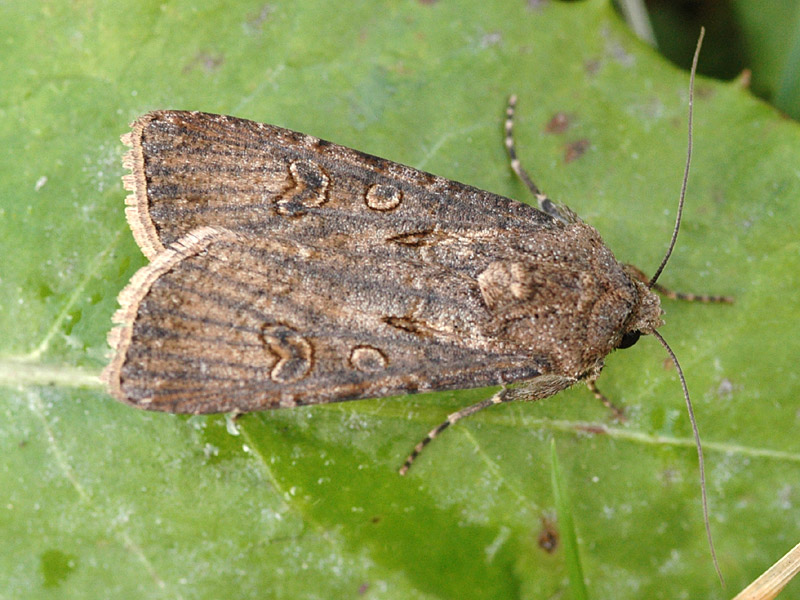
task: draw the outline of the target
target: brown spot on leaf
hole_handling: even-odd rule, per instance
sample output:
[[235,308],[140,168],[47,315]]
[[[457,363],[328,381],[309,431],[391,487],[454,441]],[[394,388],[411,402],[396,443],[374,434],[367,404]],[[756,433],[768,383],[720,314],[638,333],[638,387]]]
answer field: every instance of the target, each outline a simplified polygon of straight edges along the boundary
[[537,541],[540,548],[549,554],[553,554],[557,550],[560,540],[560,535],[553,519],[546,517],[541,517],[541,523],[542,527],[538,536]]
[[570,163],[579,158],[586,152],[590,145],[589,141],[586,139],[580,139],[568,145],[564,154],[564,159],[565,163]]
[[560,111],[555,113],[548,122],[544,129],[545,133],[556,134],[564,133],[568,128],[570,124],[570,119],[566,112]]

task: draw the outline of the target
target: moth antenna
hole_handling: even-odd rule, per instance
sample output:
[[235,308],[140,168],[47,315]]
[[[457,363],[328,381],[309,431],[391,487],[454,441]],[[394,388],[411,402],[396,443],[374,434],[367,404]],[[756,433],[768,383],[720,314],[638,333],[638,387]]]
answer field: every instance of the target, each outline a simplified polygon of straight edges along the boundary
[[707,494],[705,478],[704,460],[700,436],[686,382],[682,369],[675,354],[664,338],[655,329],[652,334],[666,350],[676,368],[677,373],[682,387],[697,449],[698,457],[703,514],[707,538],[714,566],[720,581],[723,587],[725,586],[725,581],[720,569],[715,550],[710,525]]
[[680,194],[676,220],[670,243],[666,253],[655,273],[650,280],[647,287],[652,289],[665,267],[670,257],[676,242],[679,230],[687,186],[692,153],[693,137],[693,109],[694,83],[699,55],[705,31],[704,26],[701,29],[693,59],[690,75],[688,112],[688,137],[686,161]]

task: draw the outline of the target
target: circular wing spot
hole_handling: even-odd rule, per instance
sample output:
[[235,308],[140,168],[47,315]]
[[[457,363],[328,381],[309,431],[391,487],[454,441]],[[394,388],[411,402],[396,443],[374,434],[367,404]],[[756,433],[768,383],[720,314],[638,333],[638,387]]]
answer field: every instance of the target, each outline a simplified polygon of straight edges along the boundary
[[389,211],[394,209],[399,206],[402,200],[402,191],[392,185],[375,184],[368,189],[365,196],[366,203],[369,208],[378,211]]
[[303,378],[310,372],[312,365],[313,349],[310,343],[293,329],[283,325],[267,324],[262,327],[262,338],[263,342],[276,361],[270,373],[271,379],[277,383],[286,384],[298,381]]
[[388,360],[385,354],[380,350],[371,346],[356,346],[351,352],[349,359],[350,364],[352,368],[364,372],[376,372],[384,370],[388,364]]

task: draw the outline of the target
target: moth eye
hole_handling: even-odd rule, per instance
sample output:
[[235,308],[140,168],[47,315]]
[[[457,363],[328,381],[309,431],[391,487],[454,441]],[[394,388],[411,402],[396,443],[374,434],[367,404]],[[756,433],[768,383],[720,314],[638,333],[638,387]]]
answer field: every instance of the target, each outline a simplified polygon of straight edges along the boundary
[[641,331],[635,330],[624,333],[617,347],[619,349],[623,349],[628,348],[635,344],[639,339],[641,335]]

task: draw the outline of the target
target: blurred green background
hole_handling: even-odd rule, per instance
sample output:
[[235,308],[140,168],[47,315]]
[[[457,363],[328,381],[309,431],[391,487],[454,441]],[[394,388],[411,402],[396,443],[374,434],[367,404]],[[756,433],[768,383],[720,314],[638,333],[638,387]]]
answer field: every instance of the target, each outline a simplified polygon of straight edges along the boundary
[[[732,79],[745,70],[751,75],[751,90],[794,119],[800,117],[800,7],[796,0],[775,0],[768,2],[747,0],[618,0],[617,4],[621,12],[628,15],[646,15],[641,18],[630,16],[630,21],[646,33],[648,22],[653,36],[646,38],[655,43],[664,56],[677,63],[688,67],[695,46],[698,28],[705,26],[709,32],[710,43],[705,47],[699,71],[709,76],[721,79]],[[644,9],[637,11],[637,5]]]

